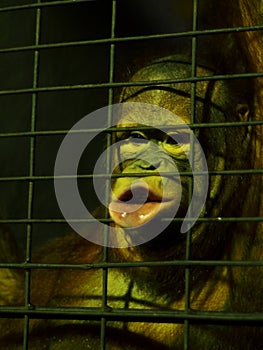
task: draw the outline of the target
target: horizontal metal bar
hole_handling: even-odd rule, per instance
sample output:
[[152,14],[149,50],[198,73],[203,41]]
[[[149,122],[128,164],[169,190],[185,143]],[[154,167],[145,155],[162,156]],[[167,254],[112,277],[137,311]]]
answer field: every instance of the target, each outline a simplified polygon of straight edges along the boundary
[[[151,126],[135,126],[131,127],[113,127],[105,129],[105,128],[84,129],[68,130],[53,130],[33,131],[10,132],[0,133],[0,138],[23,137],[46,136],[58,135],[94,133],[110,133],[122,131],[142,130],[144,131],[151,130],[154,128]],[[168,130],[175,127],[179,129],[189,128],[193,129],[216,128],[234,127],[249,126],[254,126],[263,125],[263,120],[258,120],[256,121],[246,121],[230,122],[222,123],[224,122],[204,123],[195,123],[184,125],[160,125],[155,128],[167,129]]]
[[[50,219],[46,218],[47,219],[38,219],[40,218],[30,219],[25,218],[17,219],[13,219],[0,219],[0,224],[43,224],[56,223],[60,224],[71,223],[93,223],[99,221],[105,223],[111,223],[113,219],[107,218],[82,219],[58,219],[54,218]],[[179,217],[173,218],[163,218],[162,221],[169,221],[169,222],[173,221],[180,222],[184,221],[189,222],[195,221],[200,222],[220,222],[224,223],[225,222],[259,222],[263,221],[263,216],[257,216],[255,217],[201,217],[196,220],[196,218],[183,218]]]
[[[104,173],[98,174],[73,175],[67,175],[55,176],[51,175],[35,176],[16,176],[0,177],[0,182],[5,182],[22,181],[20,182],[29,181],[53,181],[54,179],[59,180],[59,179],[63,180],[80,179],[88,179],[101,178],[106,179],[126,177],[139,177],[160,176],[159,172],[155,174],[152,173],[150,174],[146,172],[145,173],[122,173],[108,174]],[[198,176],[205,175],[215,176],[220,175],[225,175],[229,176],[236,175],[258,175],[263,174],[263,169],[239,169],[235,170],[220,170],[204,172],[205,171],[196,171],[192,172],[188,171],[182,172],[180,174],[176,174],[172,172],[162,172],[162,176],[170,177],[179,176],[189,176],[193,177],[194,175]]]
[[121,37],[110,38],[94,39],[82,41],[65,42],[45,44],[23,46],[19,47],[15,47],[7,48],[0,49],[0,53],[31,51],[48,49],[61,48],[83,46],[93,45],[108,44],[115,44],[120,43],[141,41],[148,40],[172,39],[179,38],[188,37],[192,38],[193,36],[197,37],[207,35],[217,35],[227,33],[233,33],[249,31],[256,31],[263,30],[263,25],[258,25],[256,26],[252,26],[236,27],[216,29],[206,30],[189,31],[172,33],[157,34],[137,36]]
[[39,93],[43,92],[66,91],[87,89],[110,88],[116,88],[132,86],[149,86],[166,85],[180,83],[195,83],[201,81],[210,81],[235,79],[248,78],[256,78],[263,77],[263,72],[259,72],[257,73],[245,73],[222,75],[205,76],[197,77],[193,77],[178,79],[157,80],[151,81],[127,82],[102,83],[80,84],[73,85],[55,86],[46,87],[30,88],[14,89],[8,90],[4,90],[0,91],[0,95],[26,94]]
[[43,3],[39,3],[22,5],[11,6],[1,7],[0,9],[0,13],[2,12],[6,12],[17,11],[33,9],[49,7],[53,6],[66,5],[73,5],[81,3],[97,1],[98,0],[62,0],[58,1],[55,1]]
[[151,267],[155,267],[182,266],[187,267],[206,266],[221,266],[244,267],[263,267],[263,260],[247,260],[243,261],[221,260],[177,260],[167,261],[153,261],[117,262],[105,262],[85,264],[68,264],[60,263],[62,264],[46,263],[29,263],[25,262],[19,263],[0,263],[0,268],[16,269],[20,269],[24,270],[29,269],[63,269],[84,270],[112,268],[128,268]]
[[113,309],[108,307],[104,309],[98,308],[67,308],[35,307],[31,304],[27,308],[23,307],[0,307],[0,317],[7,318],[21,318],[25,315],[35,319],[39,318],[48,319],[95,320],[99,320],[103,317],[109,321],[111,320],[140,322],[169,323],[181,323],[186,320],[193,322],[222,323],[220,322],[235,324],[262,324],[263,320],[263,313],[242,313],[195,311],[159,310],[129,309]]

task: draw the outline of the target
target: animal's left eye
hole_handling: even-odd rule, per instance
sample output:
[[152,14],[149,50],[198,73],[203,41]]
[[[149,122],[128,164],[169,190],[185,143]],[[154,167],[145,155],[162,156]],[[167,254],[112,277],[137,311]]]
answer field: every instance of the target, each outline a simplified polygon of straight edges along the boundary
[[134,144],[138,145],[147,143],[148,141],[147,137],[142,133],[135,131],[131,133],[129,140],[131,142]]
[[181,144],[186,144],[190,143],[190,137],[188,133],[177,133],[175,134],[167,135],[165,142],[168,145],[172,145],[170,146]]
[[174,138],[170,136],[169,135],[165,141],[166,144],[173,145],[177,145],[178,143],[175,138]]

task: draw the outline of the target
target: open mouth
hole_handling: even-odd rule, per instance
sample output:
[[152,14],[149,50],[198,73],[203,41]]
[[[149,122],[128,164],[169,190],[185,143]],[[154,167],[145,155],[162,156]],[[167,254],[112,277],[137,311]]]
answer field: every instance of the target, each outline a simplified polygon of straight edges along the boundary
[[147,203],[148,202],[161,202],[162,200],[162,196],[156,194],[152,191],[147,188],[140,186],[138,186],[131,189],[133,190],[129,189],[127,190],[120,195],[118,199],[123,202],[129,202],[131,201],[131,199],[134,204],[140,204],[144,203],[146,198]]
[[126,190],[118,196],[116,200],[114,200],[110,203],[109,210],[111,216],[115,223],[122,227],[134,227],[142,225],[146,223],[156,216],[160,209],[161,204],[164,200],[160,195],[147,188],[140,186],[130,189]]

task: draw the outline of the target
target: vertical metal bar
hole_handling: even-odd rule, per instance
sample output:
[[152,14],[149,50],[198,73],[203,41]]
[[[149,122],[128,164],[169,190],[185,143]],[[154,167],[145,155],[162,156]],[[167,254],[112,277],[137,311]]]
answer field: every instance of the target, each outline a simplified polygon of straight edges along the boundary
[[[102,276],[102,289],[102,305],[103,309],[107,309],[107,296],[108,274],[108,269],[103,267]],[[109,83],[112,83],[114,79],[114,70],[115,48],[115,44],[111,44],[110,47],[109,77]],[[101,320],[100,350],[105,350],[106,346],[106,327],[107,321],[103,316]],[[111,28],[111,38],[115,37],[116,11],[116,0],[112,0],[112,5]],[[108,226],[104,225],[104,237],[103,258],[103,262],[107,262],[108,256],[108,249],[107,245],[108,235]],[[113,104],[113,88],[109,88],[108,93],[108,104],[109,108],[108,113],[108,126],[111,126],[112,117],[111,108],[110,106]],[[106,171],[107,175],[110,172],[111,156],[110,152],[108,152],[107,157]],[[110,190],[110,182],[109,180],[106,181],[105,196],[109,196]],[[112,141],[112,135],[108,133],[107,138],[107,148],[111,145]],[[105,217],[107,217],[108,213],[106,207],[105,213]],[[106,203],[108,203],[108,198],[106,198]]]
[[[185,271],[185,308],[188,313],[191,309],[190,302],[190,268],[186,266]],[[195,35],[192,37],[192,41],[191,66],[191,76],[192,78],[196,77],[196,63],[197,39]],[[196,83],[192,81],[191,86],[191,105],[190,122],[192,125],[195,121],[195,117],[196,95]],[[193,32],[197,30],[198,6],[198,0],[193,0],[193,21],[192,28]],[[187,231],[186,242],[186,260],[190,260],[191,246],[192,231],[191,228]],[[189,321],[185,319],[184,324],[184,350],[189,349]],[[193,178],[189,176],[189,188],[188,186],[189,194],[189,198],[188,202],[190,205],[193,189]],[[192,136],[190,142],[190,146],[191,154],[190,152],[191,161],[195,160],[194,159],[194,141]],[[192,216],[190,212],[190,217]],[[191,163],[194,164],[194,162]],[[191,170],[194,171],[194,169]]]
[[[33,177],[34,173],[35,151],[35,136],[30,137],[29,164],[29,177]],[[25,274],[25,307],[30,309],[30,283],[31,273],[30,269],[26,269]],[[32,218],[34,185],[34,181],[29,181],[28,188],[28,202],[27,217],[29,220]],[[32,224],[28,222],[27,227],[26,256],[26,263],[31,261],[32,231]],[[33,88],[37,88],[38,82],[39,60],[39,51],[35,49],[34,53],[33,72]],[[32,96],[31,119],[31,124],[30,131],[33,132],[35,131],[36,116],[37,104],[37,94],[33,92]],[[35,45],[38,45],[40,40],[40,31],[41,9],[37,7],[36,12],[35,37]],[[24,319],[23,346],[24,350],[28,349],[29,318],[26,314],[25,314]],[[37,3],[40,4],[42,0],[38,0]]]

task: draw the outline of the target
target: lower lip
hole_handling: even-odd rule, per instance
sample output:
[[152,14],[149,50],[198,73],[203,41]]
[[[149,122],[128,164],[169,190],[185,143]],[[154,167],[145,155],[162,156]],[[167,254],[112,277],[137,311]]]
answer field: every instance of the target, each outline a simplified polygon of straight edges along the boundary
[[154,218],[164,210],[168,207],[173,206],[173,201],[164,201],[160,202],[156,201],[143,203],[138,209],[138,205],[130,204],[126,205],[124,202],[114,201],[109,205],[109,212],[111,217],[116,224],[122,227],[127,228],[132,228],[140,226],[145,224]]

